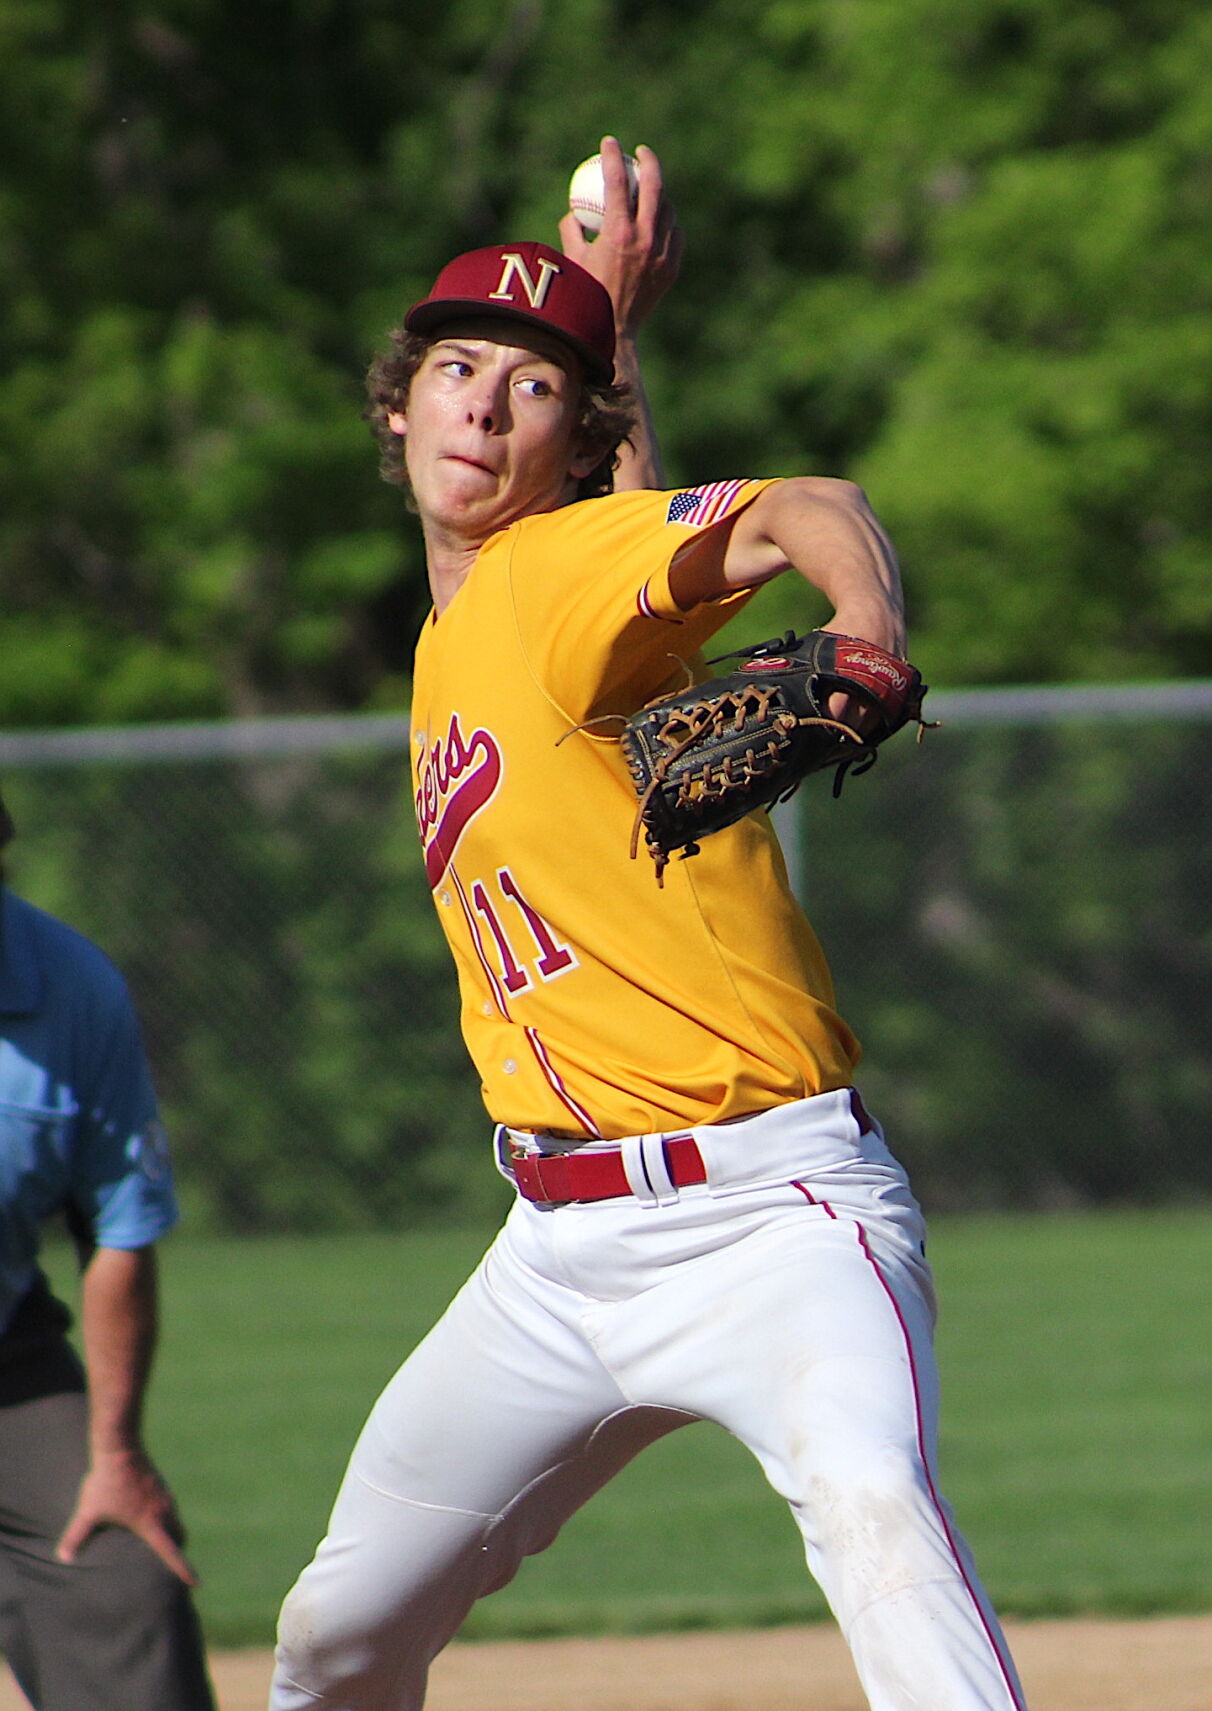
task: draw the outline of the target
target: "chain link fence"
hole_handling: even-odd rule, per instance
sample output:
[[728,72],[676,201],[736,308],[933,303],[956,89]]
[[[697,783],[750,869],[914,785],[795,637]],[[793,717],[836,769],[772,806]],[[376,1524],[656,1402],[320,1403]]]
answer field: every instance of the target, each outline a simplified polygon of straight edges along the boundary
[[[1172,1200],[1212,1193],[1212,921],[1208,903],[1212,826],[1212,684],[1184,683],[1137,690],[1047,689],[933,693],[930,711],[943,722],[919,750],[907,737],[889,746],[871,778],[849,782],[838,801],[811,782],[778,816],[794,880],[833,964],[842,1008],[868,1047],[859,1083],[930,1208],[1037,1207]],[[361,1228],[484,1216],[507,1202],[487,1154],[488,1123],[458,1034],[456,982],[426,890],[409,803],[404,720],[372,716],[0,736],[0,773],[19,833],[7,860],[13,887],[99,941],[124,971],[137,1000],[172,1140],[185,1210],[195,1228],[243,1231]]]

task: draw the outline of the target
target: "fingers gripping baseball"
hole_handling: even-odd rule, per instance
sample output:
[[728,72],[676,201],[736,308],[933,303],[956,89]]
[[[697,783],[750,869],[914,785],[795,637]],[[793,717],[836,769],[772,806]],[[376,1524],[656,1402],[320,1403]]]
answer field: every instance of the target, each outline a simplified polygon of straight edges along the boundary
[[603,137],[599,163],[603,211],[596,236],[591,237],[584,223],[587,215],[572,208],[559,224],[559,234],[564,252],[598,279],[611,296],[618,330],[627,337],[636,333],[677,278],[683,249],[683,236],[673,206],[665,196],[659,159],[651,148],[640,144],[634,158],[634,197],[625,155],[616,138]]

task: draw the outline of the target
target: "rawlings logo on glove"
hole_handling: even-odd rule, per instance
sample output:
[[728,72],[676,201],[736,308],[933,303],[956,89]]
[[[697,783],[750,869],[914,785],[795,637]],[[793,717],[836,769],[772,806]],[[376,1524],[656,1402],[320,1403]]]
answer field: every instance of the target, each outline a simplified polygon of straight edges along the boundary
[[[874,765],[879,745],[910,721],[926,728],[920,707],[927,688],[915,668],[869,643],[825,630],[796,637],[793,632],[726,657],[745,661],[735,672],[656,700],[626,720],[620,740],[639,799],[631,850],[634,859],[642,830],[660,882],[672,853],[696,854],[699,839],[732,824],[753,811],[789,798],[810,773],[835,768],[835,797],[848,771],[858,774]],[[854,697],[868,710],[862,735],[829,714],[829,698],[838,692]]]

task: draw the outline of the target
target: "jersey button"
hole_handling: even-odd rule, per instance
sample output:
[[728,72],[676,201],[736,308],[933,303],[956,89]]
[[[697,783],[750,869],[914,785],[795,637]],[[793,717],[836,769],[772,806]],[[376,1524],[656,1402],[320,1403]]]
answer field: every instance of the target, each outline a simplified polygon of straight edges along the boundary
[[489,1000],[484,1002],[482,1009],[483,1017],[490,1018],[495,1014],[495,1005]]
[[510,1075],[515,1074],[517,1067],[515,1060],[511,1059],[506,1059],[502,1067],[505,1074]]
[[450,906],[452,899],[449,891],[443,890],[439,895],[439,900],[443,906]]

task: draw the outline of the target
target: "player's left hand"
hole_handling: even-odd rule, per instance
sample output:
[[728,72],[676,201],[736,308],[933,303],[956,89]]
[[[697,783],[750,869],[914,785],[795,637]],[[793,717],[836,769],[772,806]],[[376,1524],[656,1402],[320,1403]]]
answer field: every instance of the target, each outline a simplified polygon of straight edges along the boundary
[[[835,613],[832,620],[821,625],[821,629],[851,639],[868,642],[901,661],[906,658],[904,621],[899,606],[889,603],[856,616],[852,614],[842,617]],[[828,714],[864,738],[878,731],[881,721],[880,713],[868,700],[838,692],[830,696],[828,702]]]
[[119,1524],[143,1539],[177,1577],[188,1586],[197,1585],[197,1575],[183,1553],[184,1533],[170,1492],[150,1459],[140,1451],[116,1451],[96,1456],[82,1481],[75,1509],[56,1547],[56,1559],[64,1563],[74,1562],[79,1551],[99,1527]]
[[623,338],[632,338],[677,278],[684,244],[675,210],[664,194],[660,163],[654,151],[643,144],[636,149],[637,201],[632,213],[622,149],[618,140],[607,135],[600,144],[607,207],[600,233],[591,241],[571,210],[558,227],[563,252],[598,279],[612,297],[617,331]]

